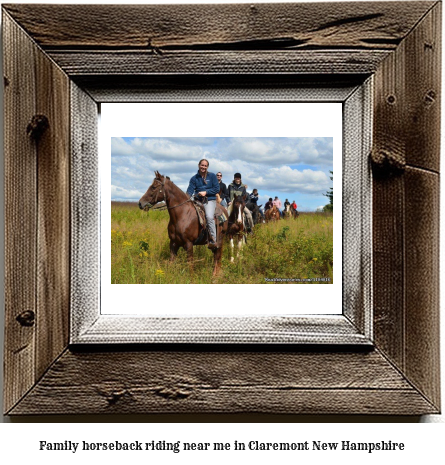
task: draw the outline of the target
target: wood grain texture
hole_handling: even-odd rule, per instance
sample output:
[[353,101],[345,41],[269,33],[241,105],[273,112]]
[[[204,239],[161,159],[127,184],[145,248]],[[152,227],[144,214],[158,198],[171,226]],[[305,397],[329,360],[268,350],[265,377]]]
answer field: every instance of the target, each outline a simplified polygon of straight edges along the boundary
[[373,279],[374,341],[379,348],[390,357],[399,368],[404,369],[404,327],[405,321],[404,304],[404,297],[403,220],[404,185],[402,179],[373,179]]
[[[437,175],[440,157],[440,135],[439,126],[440,98],[437,90],[440,86],[440,32],[440,5],[438,3],[391,56],[386,59],[376,74],[373,157],[386,158],[391,166],[386,170],[376,169],[374,181],[374,300],[375,342],[406,375],[409,380],[433,402],[439,405],[439,378],[438,345],[429,343],[437,338],[439,312],[438,299],[439,274],[438,267],[439,184]],[[414,169],[411,165],[423,167],[426,171]]]
[[69,209],[70,189],[69,171],[70,167],[70,120],[69,115],[70,103],[69,86],[71,80],[38,48],[35,55],[36,78],[36,114],[47,116],[48,128],[36,139],[37,159],[37,182],[38,188],[37,203],[38,209],[37,242],[38,249],[37,262],[37,304],[36,323],[37,327],[36,354],[36,376],[40,377],[51,363],[64,349],[68,343],[69,333],[70,255],[70,213]]
[[49,51],[49,56],[55,60],[62,69],[74,78],[85,75],[118,75],[121,79],[127,75],[176,74],[181,75],[185,72],[192,74],[255,74],[274,73],[287,74],[291,73],[306,74],[364,74],[368,75],[376,71],[379,64],[391,51],[385,50],[360,50],[338,51],[334,50],[312,51],[301,50],[257,51],[242,51],[172,51],[159,54],[147,51]]
[[440,127],[441,105],[441,70],[442,4],[438,3],[407,38],[404,44],[407,58],[406,65],[406,91],[404,96],[406,108],[406,163],[415,166],[439,172],[440,164]]
[[[87,303],[81,301],[73,309],[71,342],[75,344],[134,344],[147,343],[235,344],[258,344],[267,343],[273,345],[284,344],[355,345],[371,346],[369,334],[358,331],[356,326],[347,317],[340,315],[313,318],[281,316],[277,317],[264,316],[244,317],[193,317],[185,316],[178,319],[169,317],[161,318],[127,317],[122,319],[120,315],[100,314],[100,308],[86,308]],[[79,267],[79,276],[85,281],[86,271]],[[350,313],[367,311],[357,307]],[[91,288],[83,286],[81,290],[85,293]],[[95,293],[97,302],[97,289],[92,288],[93,298]],[[88,270],[93,270],[91,263]],[[368,308],[368,319],[371,313]]]
[[90,49],[111,48],[138,48],[152,50],[195,47],[201,49],[210,47],[223,49],[228,46],[247,49],[269,48],[275,50],[288,47],[305,48],[365,48],[394,49],[434,4],[434,2],[413,2],[325,3],[322,8],[317,3],[271,4],[257,4],[183,5],[31,5],[8,4],[3,6],[44,49],[55,48],[73,49],[79,47]]
[[53,414],[62,413],[196,413],[361,413],[410,414],[432,412],[436,410],[407,383],[401,373],[396,370],[376,351],[362,353],[334,350],[327,352],[284,352],[256,351],[252,352],[198,351],[102,352],[88,353],[65,353],[54,365],[22,403],[10,413],[17,415],[39,413]]
[[343,252],[342,270],[343,288],[343,313],[360,333],[365,335],[372,341],[372,233],[371,229],[372,221],[372,197],[362,193],[372,191],[371,175],[369,167],[368,156],[372,146],[372,113],[373,79],[369,78],[364,84],[356,89],[346,100],[343,104],[343,119],[342,202]]
[[45,51],[71,76],[91,75],[190,74],[260,74],[264,73],[369,74],[374,72],[385,54],[395,49],[414,27],[419,19],[429,11],[434,2],[415,2],[405,3],[375,2],[357,4],[349,2],[345,4],[323,3],[323,16],[318,4],[302,3],[294,4],[214,5],[210,8],[206,5],[56,5],[5,5],[6,10],[22,25]]
[[[37,251],[36,238],[37,206],[36,188],[37,159],[35,144],[27,134],[27,127],[35,112],[35,70],[33,64],[35,56],[35,47],[26,35],[7,15],[3,15],[3,42],[5,46],[3,58],[4,74],[4,102],[5,108],[4,135],[5,177],[5,372],[4,407],[5,411],[11,408],[35,383],[35,336],[36,258]],[[20,315],[29,317],[22,320],[22,325],[17,319]]]
[[[385,176],[378,172],[373,177],[373,265],[374,339],[379,348],[391,358],[398,367],[404,368],[404,289],[403,230],[404,226],[403,207],[404,198],[403,181],[399,176]],[[391,154],[405,162],[404,112],[405,66],[406,54],[403,42],[398,49],[383,62],[375,75],[373,137],[372,156]]]
[[100,238],[99,229],[100,207],[99,175],[98,136],[98,105],[81,89],[71,81],[70,85],[71,101],[70,116],[71,138],[70,156],[71,160],[71,170],[70,174],[71,188],[70,208],[71,212],[71,233],[70,254],[71,258],[70,317],[70,343],[74,337],[83,332],[94,323],[100,313]]
[[146,75],[96,75],[92,76],[84,75],[77,75],[73,77],[74,81],[97,102],[105,103],[116,102],[251,102],[277,101],[281,102],[290,101],[307,101],[309,96],[311,101],[330,101],[337,102],[344,101],[350,93],[352,88],[359,86],[363,83],[363,75],[350,74],[346,75],[282,74],[257,74],[253,75],[245,74],[216,74],[150,75],[148,79]]
[[405,222],[406,226],[405,239],[405,266],[406,296],[405,339],[406,346],[405,353],[405,369],[408,379],[436,405],[440,407],[440,356],[439,345],[432,342],[439,340],[440,321],[439,294],[439,178],[438,174],[415,168],[408,167],[405,174]]

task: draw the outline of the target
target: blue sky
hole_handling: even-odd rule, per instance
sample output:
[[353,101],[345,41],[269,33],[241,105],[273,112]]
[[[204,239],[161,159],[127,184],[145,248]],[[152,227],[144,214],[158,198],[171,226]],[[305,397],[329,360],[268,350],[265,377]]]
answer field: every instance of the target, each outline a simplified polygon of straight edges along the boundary
[[186,190],[190,179],[197,171],[198,161],[203,158],[209,159],[209,171],[214,173],[221,171],[223,175],[223,181],[228,185],[232,180],[235,172],[241,172],[243,183],[248,185],[248,192],[257,187],[260,197],[260,203],[264,204],[270,197],[278,196],[283,202],[287,197],[291,202],[295,200],[300,211],[313,211],[329,202],[323,194],[332,186],[329,170],[333,170],[333,137],[300,137],[296,138],[256,137],[131,137],[112,137],[111,142],[111,199],[137,201],[144,194],[154,177],[154,171],[158,170],[164,175],[168,175],[181,189]]

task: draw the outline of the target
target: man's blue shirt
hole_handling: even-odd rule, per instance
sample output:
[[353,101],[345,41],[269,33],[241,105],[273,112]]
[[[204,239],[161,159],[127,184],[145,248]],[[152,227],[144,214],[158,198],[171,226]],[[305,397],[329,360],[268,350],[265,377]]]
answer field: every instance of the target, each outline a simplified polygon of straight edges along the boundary
[[207,172],[206,183],[204,181],[199,171],[190,179],[189,185],[186,193],[190,196],[194,194],[197,194],[202,191],[207,191],[207,200],[216,200],[216,194],[220,191],[220,186],[216,176],[214,173]]

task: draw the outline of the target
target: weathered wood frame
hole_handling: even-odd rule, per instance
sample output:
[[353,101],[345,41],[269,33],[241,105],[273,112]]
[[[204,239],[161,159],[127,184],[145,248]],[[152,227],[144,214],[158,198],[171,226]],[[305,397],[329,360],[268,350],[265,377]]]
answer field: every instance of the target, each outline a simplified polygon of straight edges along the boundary
[[[441,2],[368,3],[147,6],[62,5],[3,5],[3,23],[5,108],[5,226],[6,256],[5,285],[5,380],[4,411],[9,415],[64,413],[224,413],[353,413],[412,414],[435,413],[440,410],[438,273]],[[74,346],[69,344],[70,296],[77,283],[70,281],[71,227],[83,218],[82,207],[70,212],[71,179],[76,179],[69,166],[73,149],[73,108],[81,108],[88,115],[99,102],[137,98],[169,87],[179,93],[196,88],[245,87],[340,87],[364,82],[373,76],[372,147],[370,157],[373,167],[373,296],[372,346],[301,346],[153,345]],[[86,124],[77,126],[77,154],[89,161],[96,128]],[[85,184],[85,197],[94,195]]]

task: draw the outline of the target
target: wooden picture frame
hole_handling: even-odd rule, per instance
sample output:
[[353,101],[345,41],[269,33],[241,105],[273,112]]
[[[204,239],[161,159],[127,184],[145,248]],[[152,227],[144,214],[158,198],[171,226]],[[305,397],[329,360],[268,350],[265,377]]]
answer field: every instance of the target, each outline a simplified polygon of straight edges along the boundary
[[[392,2],[199,5],[2,5],[5,114],[5,231],[6,253],[5,288],[5,367],[4,412],[9,415],[45,414],[162,413],[424,414],[440,412],[439,351],[439,204],[441,28],[441,2]],[[372,168],[372,313],[356,313],[350,323],[368,338],[366,345],[347,340],[333,346],[331,339],[316,345],[279,345],[210,344],[74,344],[70,343],[70,302],[80,282],[72,279],[73,246],[83,251],[78,257],[87,259],[89,249],[80,241],[73,245],[73,230],[90,215],[91,200],[95,194],[80,171],[73,171],[71,160],[74,153],[88,172],[94,170],[97,106],[99,102],[145,99],[147,95],[167,89],[183,95],[195,89],[307,88],[359,86],[372,79],[371,148],[365,155]],[[84,187],[77,209],[70,208],[73,182]],[[84,308],[91,306],[91,296],[82,292]]]

